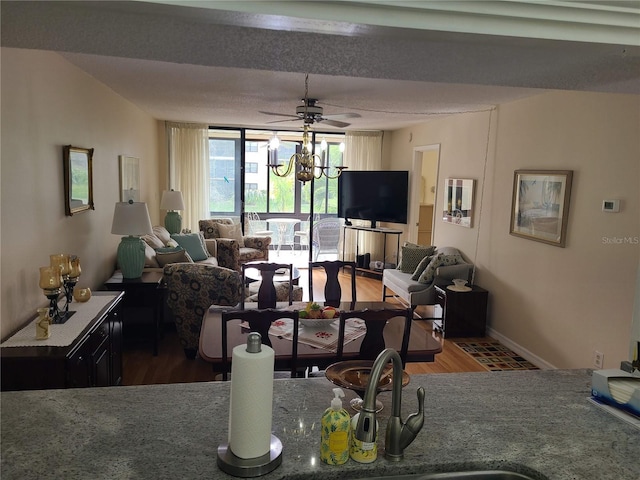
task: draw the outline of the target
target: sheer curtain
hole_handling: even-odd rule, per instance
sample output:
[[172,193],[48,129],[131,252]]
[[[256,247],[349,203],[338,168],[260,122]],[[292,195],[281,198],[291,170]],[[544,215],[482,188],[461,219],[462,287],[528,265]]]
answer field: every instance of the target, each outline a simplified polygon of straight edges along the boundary
[[[355,132],[346,132],[345,141],[344,164],[351,170],[380,170],[382,163],[382,147],[383,131]],[[360,254],[371,253],[371,261],[378,260],[387,261],[382,258],[383,246],[383,236],[379,234],[360,232],[358,250]],[[355,232],[346,230],[344,234],[348,237],[343,240],[346,260],[355,260],[356,249],[355,240]],[[351,220],[354,225],[370,226],[370,222],[363,220]]]
[[166,122],[169,149],[169,187],[182,192],[185,206],[185,210],[181,213],[183,220],[183,228],[198,231],[198,220],[209,218],[209,150],[208,125]]

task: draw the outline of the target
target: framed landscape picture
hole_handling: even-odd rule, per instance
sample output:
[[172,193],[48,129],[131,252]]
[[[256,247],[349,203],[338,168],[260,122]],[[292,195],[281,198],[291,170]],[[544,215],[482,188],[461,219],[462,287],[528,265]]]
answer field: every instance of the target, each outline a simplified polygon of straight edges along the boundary
[[510,234],[536,241],[542,242],[561,247],[565,246],[568,215],[573,172],[569,170],[516,170],[514,174],[514,179],[510,228]]

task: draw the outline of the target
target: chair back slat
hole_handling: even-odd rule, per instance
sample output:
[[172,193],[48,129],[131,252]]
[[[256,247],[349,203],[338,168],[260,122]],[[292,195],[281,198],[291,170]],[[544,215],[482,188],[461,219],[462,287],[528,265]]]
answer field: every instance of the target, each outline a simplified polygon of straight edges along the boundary
[[339,306],[342,300],[342,289],[338,277],[340,269],[344,271],[345,267],[350,270],[351,302],[352,309],[355,305],[357,296],[356,291],[356,266],[355,262],[343,261],[338,260],[334,261],[317,261],[309,263],[309,299],[313,302],[313,271],[317,268],[324,268],[326,275],[326,281],[324,290],[325,298],[324,305],[330,305],[335,307]]
[[298,311],[285,311],[273,309],[260,309],[256,310],[224,310],[221,315],[222,326],[221,330],[222,334],[222,379],[227,381],[230,370],[230,350],[237,345],[228,346],[228,325],[230,321],[237,320],[247,322],[250,331],[260,333],[263,345],[272,346],[268,333],[272,323],[282,318],[289,318],[293,319],[293,329],[291,353],[291,357],[287,364],[293,379],[297,374],[299,316]]
[[402,343],[398,352],[402,361],[403,368],[405,366],[407,357],[413,312],[410,308],[387,308],[385,309],[371,309],[344,311],[340,313],[339,337],[338,342],[338,362],[342,359],[344,343],[344,335],[346,320],[353,318],[358,318],[364,320],[367,330],[364,338],[361,344],[359,354],[360,359],[367,360],[375,360],[378,355],[386,348],[384,337],[384,331],[388,324],[390,319],[397,317],[404,317]]
[[[261,263],[251,263],[242,265],[242,277],[243,285],[247,287],[246,269],[251,268],[259,270],[261,274],[261,282],[258,291],[258,309],[276,308],[277,298],[276,286],[273,278],[277,270],[282,269],[287,269],[289,273],[288,298],[289,306],[293,303],[293,264],[284,264],[263,262]],[[244,309],[245,301],[244,294],[241,301],[241,308]]]

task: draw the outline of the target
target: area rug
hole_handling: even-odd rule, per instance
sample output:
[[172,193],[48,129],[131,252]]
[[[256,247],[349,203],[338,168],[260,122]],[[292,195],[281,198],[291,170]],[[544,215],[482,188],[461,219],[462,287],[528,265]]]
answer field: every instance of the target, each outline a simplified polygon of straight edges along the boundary
[[452,342],[485,368],[490,371],[523,370],[539,370],[539,368],[516,353],[505,347],[496,341],[484,341],[480,342]]

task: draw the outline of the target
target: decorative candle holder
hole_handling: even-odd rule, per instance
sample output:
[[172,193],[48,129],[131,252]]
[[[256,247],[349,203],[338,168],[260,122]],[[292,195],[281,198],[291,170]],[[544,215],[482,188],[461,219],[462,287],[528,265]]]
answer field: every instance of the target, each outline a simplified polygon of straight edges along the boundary
[[36,340],[42,340],[50,338],[50,327],[51,319],[49,315],[49,308],[37,308],[38,318],[36,324]]

